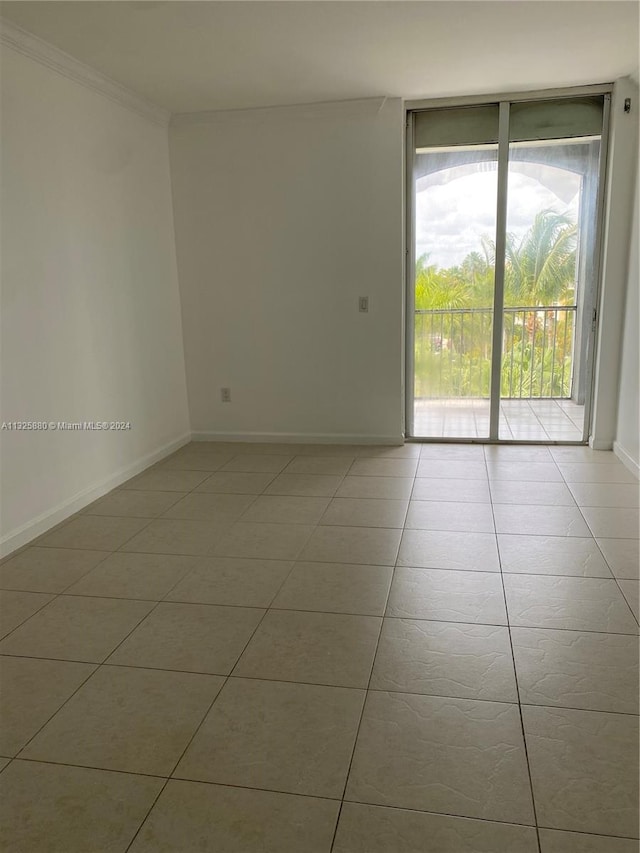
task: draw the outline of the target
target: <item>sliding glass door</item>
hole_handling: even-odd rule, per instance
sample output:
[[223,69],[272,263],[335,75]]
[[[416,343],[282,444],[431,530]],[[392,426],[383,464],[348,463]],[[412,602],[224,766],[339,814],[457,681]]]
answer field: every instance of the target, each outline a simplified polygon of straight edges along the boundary
[[587,438],[594,341],[603,129],[609,97],[602,95],[520,101],[410,112],[408,150],[410,157],[411,221],[408,306],[407,434],[415,437],[477,440],[582,442]]

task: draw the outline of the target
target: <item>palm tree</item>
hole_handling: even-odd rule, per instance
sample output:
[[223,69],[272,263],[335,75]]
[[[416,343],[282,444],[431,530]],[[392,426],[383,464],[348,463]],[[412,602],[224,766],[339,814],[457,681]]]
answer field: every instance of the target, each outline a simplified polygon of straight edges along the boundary
[[[544,210],[537,214],[531,227],[518,243],[512,234],[507,234],[505,274],[505,307],[543,307],[571,305],[575,297],[577,226],[569,217],[551,210]],[[568,390],[557,385],[557,378],[571,376],[565,365],[571,358],[573,336],[572,317],[565,311],[559,312],[555,309],[546,311],[531,311],[505,316],[505,352],[516,351],[515,363],[524,361],[528,365],[529,393],[539,389],[535,396],[565,396]],[[503,386],[506,379],[503,368]]]
[[545,209],[537,214],[531,227],[518,243],[513,234],[507,234],[506,241],[505,286],[505,305],[538,305],[543,306],[571,304],[574,294],[576,263],[577,226],[568,216]]
[[[575,283],[577,226],[569,217],[551,210],[544,210],[537,214],[531,227],[519,241],[512,233],[506,236],[504,307],[540,307],[540,310],[513,314],[505,318],[505,353],[515,349],[516,364],[527,365],[527,382],[543,396],[561,396],[567,391],[557,387],[555,371],[553,387],[548,383],[547,370],[553,343],[553,358],[559,370],[571,356],[572,335],[569,331],[567,312],[542,311],[548,306],[573,304]],[[449,353],[449,375],[446,381],[451,390],[469,386],[467,394],[481,396],[488,393],[488,371],[482,370],[482,365],[488,358],[490,315],[478,314],[454,314],[444,317],[442,312],[463,308],[483,308],[490,312],[493,301],[495,258],[495,244],[489,237],[482,237],[482,252],[470,252],[459,266],[443,269],[429,263],[428,254],[421,255],[416,264],[416,310],[424,312],[439,312],[439,316],[426,313],[416,316],[416,378],[420,364],[429,386],[428,374],[437,369],[442,386],[442,354],[444,347]],[[474,363],[473,374],[480,378],[470,386],[463,378]],[[556,375],[570,375],[570,369]],[[508,386],[513,383],[512,371]],[[503,375],[508,367],[505,360]]]
[[456,267],[443,270],[434,265],[428,263],[429,255],[424,253],[416,260],[415,287],[415,307],[419,310],[439,310],[465,307],[469,302],[469,287],[459,273]]

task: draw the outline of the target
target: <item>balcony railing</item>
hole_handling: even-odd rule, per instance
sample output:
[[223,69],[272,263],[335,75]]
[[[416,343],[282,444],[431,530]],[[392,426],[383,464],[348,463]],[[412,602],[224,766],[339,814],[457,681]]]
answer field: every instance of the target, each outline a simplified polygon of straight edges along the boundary
[[[489,397],[490,387],[493,311],[489,309],[463,309],[415,310],[415,398]],[[576,306],[510,307],[504,309],[501,379],[501,397],[509,399],[560,399],[571,397]]]

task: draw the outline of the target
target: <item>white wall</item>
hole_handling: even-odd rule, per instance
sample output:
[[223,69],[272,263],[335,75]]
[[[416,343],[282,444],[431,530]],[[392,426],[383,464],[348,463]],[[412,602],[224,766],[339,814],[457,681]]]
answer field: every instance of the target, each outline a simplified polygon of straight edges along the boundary
[[[194,119],[179,118],[169,132],[188,388],[192,428],[196,434],[339,440],[400,440],[402,433],[402,344],[403,268],[402,151],[403,110],[399,99],[208,114]],[[370,313],[358,313],[358,296],[369,295]],[[220,387],[231,387],[232,403],[221,403]]]
[[[616,437],[621,362],[620,357],[621,333],[625,320],[625,301],[629,271],[629,250],[632,234],[631,223],[634,199],[636,169],[638,156],[638,112],[640,108],[637,83],[630,77],[616,81],[611,104],[610,131],[605,208],[605,231],[603,243],[602,274],[602,286],[600,295],[598,341],[596,358],[591,445],[594,449],[610,450]],[[631,97],[632,108],[630,113],[624,113],[624,100]]]
[[640,354],[639,349],[640,327],[640,302],[639,233],[640,225],[638,176],[636,182],[634,212],[632,220],[631,241],[623,336],[617,421],[617,433],[614,448],[622,460],[633,470],[638,473],[640,469]]
[[17,547],[153,460],[174,442],[184,439],[189,430],[172,217],[167,130],[6,46],[2,52],[2,421],[131,421],[129,432],[1,432],[2,500],[2,550]]

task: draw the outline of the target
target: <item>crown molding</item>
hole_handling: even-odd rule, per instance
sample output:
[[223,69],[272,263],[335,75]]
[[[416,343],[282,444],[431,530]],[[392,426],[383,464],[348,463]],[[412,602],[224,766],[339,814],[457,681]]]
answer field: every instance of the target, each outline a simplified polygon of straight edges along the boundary
[[165,127],[169,124],[170,112],[146,100],[125,87],[96,70],[14,24],[4,18],[0,18],[0,43],[32,59],[66,77],[98,93],[154,123]]
[[371,98],[279,106],[239,109],[216,110],[173,114],[170,121],[171,127],[179,127],[206,124],[265,121],[272,119],[312,119],[329,117],[338,115],[343,117],[362,116],[375,116],[380,112],[387,101],[387,97],[376,97]]

